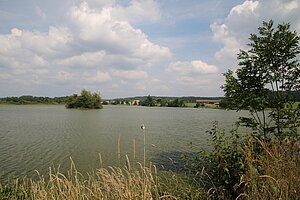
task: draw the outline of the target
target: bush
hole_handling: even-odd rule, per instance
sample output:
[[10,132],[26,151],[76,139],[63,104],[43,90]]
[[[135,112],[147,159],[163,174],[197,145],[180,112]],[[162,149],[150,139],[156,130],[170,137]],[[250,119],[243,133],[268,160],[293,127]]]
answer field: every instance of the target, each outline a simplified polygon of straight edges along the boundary
[[82,90],[81,95],[81,96],[76,95],[78,94],[73,94],[72,96],[68,97],[66,104],[66,108],[79,108],[96,109],[101,109],[102,107],[101,99],[99,94],[95,93],[92,94],[92,93],[86,90]]
[[240,178],[245,172],[243,164],[243,153],[240,147],[245,144],[245,137],[241,137],[236,130],[232,130],[229,136],[225,136],[225,131],[219,128],[217,122],[215,122],[212,129],[208,132],[210,136],[210,141],[208,141],[212,143],[212,150],[210,151],[201,150],[196,157],[190,159],[186,159],[186,168],[192,172],[195,176],[199,185],[199,187],[204,188],[211,193],[212,198],[217,199],[235,199],[243,190],[243,185],[240,184]]

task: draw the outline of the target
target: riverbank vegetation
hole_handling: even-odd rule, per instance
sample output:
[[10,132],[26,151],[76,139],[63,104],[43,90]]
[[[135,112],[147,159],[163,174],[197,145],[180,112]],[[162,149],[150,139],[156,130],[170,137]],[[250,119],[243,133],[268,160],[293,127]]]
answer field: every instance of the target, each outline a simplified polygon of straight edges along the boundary
[[68,97],[67,96],[63,97],[52,97],[54,98],[48,97],[39,97],[28,95],[23,95],[25,96],[15,97],[9,97],[1,98],[0,101],[1,104],[13,104],[18,105],[37,104],[45,104],[50,105],[65,104],[66,101]]
[[[213,146],[212,151],[207,152],[203,150],[195,158],[188,160],[186,166],[195,172],[206,168],[212,184],[202,184],[202,187],[215,188],[216,199],[234,199],[238,198],[255,199],[299,199],[300,184],[299,173],[300,169],[299,162],[299,143],[300,111],[299,107],[294,107],[295,103],[289,95],[300,88],[300,72],[299,63],[296,57],[300,52],[299,37],[295,32],[289,30],[290,25],[283,23],[274,28],[274,21],[265,22],[259,29],[259,35],[251,34],[249,47],[247,51],[241,50],[238,56],[240,68],[235,73],[229,70],[225,75],[226,83],[222,87],[225,93],[226,102],[228,107],[235,110],[248,110],[250,117],[240,117],[236,124],[236,128],[227,133],[216,124],[209,132]],[[238,132],[240,127],[245,127],[251,130],[248,134]],[[199,178],[204,183],[205,179]]]
[[66,103],[65,107],[68,108],[76,108],[95,109],[99,109],[103,108],[100,95],[96,93],[91,93],[91,92],[86,90],[82,90],[81,93],[81,95],[73,94],[71,97],[70,95],[66,101]]
[[[16,178],[12,179],[6,184],[0,184],[0,199],[54,199],[52,200],[62,199],[66,200],[73,199],[96,199],[117,200],[122,199],[126,200],[155,199],[173,200],[178,199],[189,199],[193,200],[204,199],[231,199],[226,192],[230,191],[234,191],[238,199],[264,200],[271,199],[286,199],[297,200],[300,195],[300,172],[299,145],[286,140],[284,143],[276,139],[269,141],[259,140],[256,138],[249,138],[245,144],[236,145],[232,147],[228,144],[227,148],[221,148],[224,150],[231,150],[236,147],[240,150],[237,156],[235,165],[232,161],[228,163],[228,158],[224,158],[225,151],[220,151],[221,155],[220,159],[224,159],[219,164],[224,173],[218,172],[220,176],[212,176],[211,172],[217,168],[207,168],[203,167],[197,171],[188,175],[179,175],[173,172],[158,172],[155,166],[145,167],[141,165],[133,169],[128,160],[124,168],[117,167],[103,168],[99,168],[93,172],[86,174],[82,174],[76,170],[76,166],[72,160],[70,169],[65,175],[54,169],[50,169],[49,173],[44,175],[40,175],[36,181],[25,177],[20,179]],[[222,187],[222,181],[230,181],[233,179],[231,183],[236,182],[235,187],[230,188]],[[236,172],[240,173],[233,174],[234,165],[241,166],[243,167]],[[262,149],[258,155],[256,148]]]

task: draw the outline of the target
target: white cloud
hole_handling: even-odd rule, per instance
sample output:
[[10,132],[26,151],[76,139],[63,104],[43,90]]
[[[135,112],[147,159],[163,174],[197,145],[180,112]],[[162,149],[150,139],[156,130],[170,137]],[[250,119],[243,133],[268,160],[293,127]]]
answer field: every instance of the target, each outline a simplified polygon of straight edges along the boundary
[[111,77],[109,73],[107,72],[102,72],[98,71],[96,75],[85,79],[89,82],[106,82],[112,79],[111,78]]
[[[89,3],[87,4],[96,9],[102,9],[104,7],[110,6],[110,7],[116,4],[116,1],[114,0],[85,0],[83,1]],[[83,0],[74,0],[78,5],[82,4]]]
[[219,51],[215,53],[215,58],[223,65],[229,67],[233,67],[237,65],[237,58],[236,54],[239,53],[239,49],[247,49],[248,39],[251,33],[257,33],[257,28],[262,25],[262,21],[268,21],[272,19],[277,23],[283,23],[281,22],[291,23],[291,28],[296,30],[299,34],[300,30],[300,2],[297,0],[266,0],[262,1],[246,0],[241,4],[233,7],[227,17],[220,22],[215,22],[210,26],[213,33],[213,38],[214,40],[223,44],[223,47]]
[[193,60],[195,61],[187,62],[183,62],[179,61],[171,63],[167,69],[165,70],[168,72],[175,72],[182,75],[186,75],[205,74],[217,73],[218,69],[216,66],[208,64],[199,60]]
[[14,82],[19,83],[22,85],[30,86],[35,85],[47,84],[47,81],[38,79],[33,80],[35,79],[28,80],[20,79],[15,79]]
[[246,0],[243,4],[239,5],[236,6],[232,8],[229,15],[231,16],[237,14],[237,15],[244,14],[248,15],[254,13],[256,9],[259,4],[259,2],[258,1]]
[[56,78],[57,78],[58,80],[67,81],[73,78],[74,75],[72,73],[64,71],[59,71],[57,74]]
[[144,1],[133,0],[128,7],[118,6],[113,9],[112,8],[111,14],[112,12],[112,17],[118,20],[125,20],[131,22],[145,21],[146,20],[150,22],[154,22],[160,19],[161,15],[161,14],[158,3],[152,0],[142,0]]
[[[170,81],[171,85],[176,84],[177,89],[173,88],[171,89],[182,93],[186,92],[186,96],[190,91],[197,92],[207,90],[216,90],[213,88],[219,88],[223,79],[220,78],[220,74],[217,66],[208,64],[200,60],[192,60],[194,61],[186,62],[178,61],[170,64],[166,71],[168,73],[168,77],[174,82]],[[186,89],[187,86],[190,89]]]
[[[133,27],[132,23],[136,24],[142,21],[148,23],[154,22],[160,18],[160,9],[157,2],[152,0],[140,1],[134,0],[129,2],[128,6],[123,6],[118,4],[114,1],[106,0],[89,0],[83,4],[76,0],[73,7],[69,8],[65,19],[55,25],[50,25],[46,31],[36,30],[28,30],[17,27],[12,29],[10,33],[0,34],[0,65],[4,72],[0,77],[4,81],[10,81],[17,85],[20,84],[30,85],[43,84],[49,84],[49,87],[62,82],[69,90],[83,86],[87,86],[91,88],[110,82],[109,85],[118,84],[121,88],[122,81],[126,80],[126,86],[135,84],[137,80],[147,79],[149,76],[146,70],[160,62],[165,62],[172,58],[172,55],[169,48],[154,43],[149,40],[147,35],[141,30]],[[46,20],[51,20],[39,6],[33,6],[35,16],[37,15]]]
[[116,88],[120,88],[120,85],[118,84],[113,84],[109,87],[115,89]]
[[6,68],[10,68],[18,74],[33,71],[37,68],[48,68],[52,58],[55,58],[61,56],[67,48],[67,43],[71,40],[69,32],[67,28],[50,27],[48,33],[43,33],[36,31],[31,31],[21,30],[16,28],[12,29],[10,34],[0,34],[0,64]]
[[138,70],[114,70],[110,73],[114,76],[115,76],[127,79],[144,79],[148,77],[148,73],[144,71]]
[[285,5],[285,9],[289,11],[291,11],[300,7],[300,2],[298,0],[294,0],[294,1],[289,2],[286,4]]
[[11,74],[5,73],[0,73],[0,79],[7,79],[12,77]]
[[45,13],[40,7],[36,6],[35,8],[36,14],[44,20],[47,18],[46,14]]
[[39,75],[44,74],[48,74],[49,72],[49,70],[45,69],[37,69],[30,71],[35,74],[41,74]]
[[146,91],[146,86],[139,84],[138,83],[135,87],[135,89],[143,91]]
[[102,50],[103,51],[91,52],[85,52],[80,55],[77,55],[60,60],[59,59],[56,63],[59,65],[66,66],[88,66],[95,66],[100,65],[104,60],[105,55],[106,57],[106,52]]
[[96,10],[90,9],[87,3],[83,3],[78,7],[74,7],[69,14],[71,20],[76,26],[79,32],[79,37],[83,42],[88,44],[90,48],[101,48],[106,50],[111,53],[116,54],[123,54],[134,57],[147,60],[151,62],[160,60],[169,59],[171,56],[170,49],[156,45],[149,41],[146,35],[142,31],[138,29],[134,29],[128,22],[129,21],[118,20],[114,18],[112,12],[116,12],[115,7],[104,7],[100,12]]
[[128,81],[121,80],[121,84],[124,84],[122,85],[127,84],[128,84]]
[[205,87],[209,87],[211,88],[215,87],[219,87],[221,78],[219,78],[218,67],[214,65],[210,65],[200,60],[192,60],[194,61],[186,62],[178,61],[170,64],[166,71],[171,79],[175,80],[173,84],[176,84],[178,87],[183,88],[188,86],[189,87],[193,86],[191,87],[194,88],[189,90],[194,90],[196,89],[201,90]]
[[196,86],[194,85],[202,86],[211,85],[211,84],[216,82],[215,78],[217,77],[211,77],[207,78],[207,77],[200,78],[196,77],[185,76],[177,78],[178,81],[182,83],[182,84]]
[[[159,11],[151,11],[159,9],[154,1],[148,0],[144,2],[132,1],[129,7],[125,7],[114,5],[105,6],[97,10],[91,9],[86,1],[79,6],[71,8],[69,14],[70,22],[74,25],[68,26],[50,26],[48,32],[21,30],[17,28],[12,29],[10,34],[0,34],[0,54],[1,62],[8,66],[19,68],[30,66],[45,66],[51,63],[65,65],[81,64],[83,66],[94,66],[104,63],[105,64],[110,63],[118,67],[114,60],[130,63],[131,67],[150,66],[155,62],[172,58],[169,49],[155,44],[149,41],[146,35],[141,30],[133,28],[129,23],[128,18],[121,19],[121,16],[127,15],[142,19],[138,16],[142,15],[146,18],[150,17],[149,11],[155,16]],[[36,6],[36,11],[41,14],[41,9]]]

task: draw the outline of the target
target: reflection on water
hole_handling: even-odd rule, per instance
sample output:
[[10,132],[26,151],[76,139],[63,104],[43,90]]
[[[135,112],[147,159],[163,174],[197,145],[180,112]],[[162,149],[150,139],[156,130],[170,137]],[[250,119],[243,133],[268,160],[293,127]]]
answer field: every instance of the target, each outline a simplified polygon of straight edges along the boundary
[[[50,166],[60,167],[61,172],[67,170],[70,164],[70,157],[72,157],[79,171],[83,172],[90,171],[99,166],[99,153],[101,153],[103,160],[103,164],[106,166],[119,164],[117,153],[117,139],[120,134],[121,140],[121,163],[123,163],[126,153],[132,161],[143,161],[143,132],[140,128],[140,124],[145,124],[147,159],[159,161],[161,159],[159,155],[167,155],[168,152],[186,152],[191,150],[188,144],[192,142],[199,147],[207,147],[207,135],[205,132],[211,128],[213,121],[219,121],[222,127],[229,128],[241,113],[230,111],[210,109],[204,109],[143,107],[131,106],[106,106],[100,110],[73,110],[65,109],[64,106],[27,106],[0,105],[0,179],[5,180],[10,176],[14,175],[18,176],[27,175],[31,177],[35,175],[35,170],[39,170],[42,173],[46,173]],[[133,140],[135,140],[136,146],[136,160],[133,159]]]

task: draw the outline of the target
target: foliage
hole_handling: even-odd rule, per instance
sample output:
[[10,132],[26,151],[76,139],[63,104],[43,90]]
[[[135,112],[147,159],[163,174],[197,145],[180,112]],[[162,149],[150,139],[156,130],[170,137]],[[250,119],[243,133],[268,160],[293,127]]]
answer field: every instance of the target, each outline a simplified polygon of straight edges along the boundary
[[28,180],[25,176],[22,180],[20,180],[17,178],[13,178],[9,180],[7,184],[4,184],[6,185],[0,183],[0,199],[4,200],[17,199],[29,199],[28,193],[30,193],[30,189],[28,186]]
[[81,92],[81,96],[79,96],[76,94],[74,94],[68,98],[66,104],[66,108],[79,108],[96,109],[100,109],[102,108],[101,99],[99,94],[95,93],[92,94],[91,92],[86,90],[82,90]]
[[[249,44],[250,48],[248,51],[240,50],[238,56],[240,68],[236,71],[236,78],[233,72],[229,70],[225,75],[226,79],[226,84],[222,87],[225,93],[226,100],[230,108],[238,110],[245,109],[249,110],[251,117],[246,117],[240,118],[240,124],[253,129],[256,135],[261,136],[266,139],[273,135],[283,137],[298,138],[297,129],[299,125],[299,110],[293,108],[293,102],[289,95],[300,88],[300,70],[298,61],[294,58],[300,53],[299,38],[296,33],[289,30],[290,25],[284,23],[278,25],[276,31],[273,27],[274,24],[272,20],[268,22],[263,22],[263,26],[258,28],[260,35],[251,34],[250,39],[251,43]],[[266,108],[271,108],[271,111],[267,111]]]
[[186,162],[185,167],[193,173],[191,174],[201,174],[196,176],[199,187],[204,188],[214,195],[211,195],[213,199],[235,199],[243,190],[243,185],[240,185],[240,178],[245,172],[243,165],[243,154],[239,147],[244,146],[244,140],[242,136],[238,134],[236,129],[233,129],[228,136],[225,134],[225,130],[219,128],[218,123],[214,121],[213,127],[208,133],[210,136],[209,143],[213,144],[212,145],[212,151],[204,150],[204,149],[199,152],[196,157],[189,159],[184,156]]
[[142,105],[140,106],[148,106],[152,107],[156,105],[156,102],[149,94],[146,99],[143,101],[142,100],[140,104]]
[[167,104],[167,100],[164,98],[158,98],[156,101],[159,106],[161,107],[165,107]]
[[204,107],[206,105],[203,103],[197,102],[195,106],[193,107],[195,108]]
[[29,95],[23,95],[25,96],[15,97],[6,97],[1,99],[2,102],[7,103],[22,105],[27,104],[62,104],[66,102],[67,97],[56,97],[52,98],[48,97],[37,97]]
[[[234,199],[248,193],[247,196],[257,200],[259,196],[265,199],[285,199],[298,196],[292,192],[299,186],[290,189],[289,185],[297,186],[299,181],[294,179],[288,180],[282,178],[275,175],[281,170],[289,174],[289,168],[295,173],[299,173],[299,158],[293,162],[288,159],[291,152],[299,154],[299,150],[284,149],[278,150],[273,145],[272,138],[276,135],[279,142],[277,147],[283,144],[284,138],[290,138],[290,144],[295,144],[299,137],[298,131],[300,124],[300,110],[295,107],[290,94],[295,94],[300,86],[300,70],[298,61],[295,59],[300,50],[298,42],[299,38],[296,33],[289,30],[290,24],[278,24],[276,31],[273,27],[273,21],[263,22],[263,26],[259,28],[259,35],[251,34],[250,38],[249,51],[241,50],[238,56],[240,68],[236,72],[236,78],[232,70],[225,73],[226,84],[222,87],[225,93],[225,98],[222,103],[235,110],[249,110],[250,117],[241,117],[235,125],[251,128],[250,138],[257,138],[251,145],[251,153],[244,149],[248,141],[237,133],[237,128],[228,135],[215,124],[209,132],[213,149],[209,152],[201,151],[198,156],[187,162],[187,166],[194,170],[195,174],[207,174],[200,177],[201,186],[211,188],[214,192],[216,199]],[[273,155],[271,150],[278,153]],[[239,180],[244,177],[244,182]],[[257,176],[253,176],[254,170]],[[289,195],[283,195],[282,191]],[[284,180],[280,187],[281,180]],[[283,164],[279,164],[282,160]]]
[[228,104],[226,98],[222,98],[219,104],[220,108],[228,108]]
[[[184,100],[185,103],[196,103],[196,100],[202,99],[203,100],[219,100],[223,97],[197,97],[193,96],[183,97],[177,97],[169,96],[171,97],[161,96],[151,96],[152,100],[155,100],[156,102],[156,104],[160,104],[161,105],[166,106],[167,102],[172,101],[176,99]],[[112,102],[120,102],[138,100],[144,101],[149,97],[147,96],[136,96],[136,97],[118,98],[109,100]]]
[[178,98],[174,100],[167,103],[167,107],[185,107],[185,103],[184,100],[180,99],[178,99]]
[[[276,138],[271,141],[259,140],[261,139],[249,137],[247,144],[242,149],[245,159],[246,173],[241,177],[241,182],[245,187],[245,192],[240,195],[239,199],[246,198],[252,200],[283,199],[297,200],[300,196],[300,166],[299,143],[294,143],[288,140],[289,139],[283,141],[278,138]],[[259,145],[262,151],[259,155],[255,150],[255,146]]]

